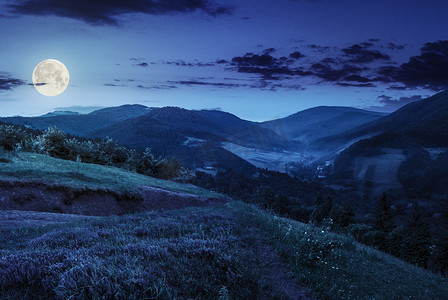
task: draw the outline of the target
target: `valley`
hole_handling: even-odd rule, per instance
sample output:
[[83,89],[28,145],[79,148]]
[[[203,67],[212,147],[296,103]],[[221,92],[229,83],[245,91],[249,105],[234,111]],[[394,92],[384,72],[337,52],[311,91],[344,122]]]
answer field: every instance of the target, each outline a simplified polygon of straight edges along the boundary
[[[66,297],[85,298],[117,294],[132,298],[152,297],[166,299],[195,296],[237,297],[256,294],[266,298],[295,299],[299,294],[303,299],[328,298],[348,299],[377,298],[442,298],[448,291],[446,278],[431,272],[443,269],[436,252],[430,252],[430,247],[440,250],[440,242],[430,240],[444,233],[439,224],[445,217],[443,198],[448,162],[445,128],[434,116],[443,118],[448,92],[443,92],[387,115],[341,107],[320,107],[295,114],[282,120],[260,123],[246,121],[228,113],[210,110],[187,110],[175,107],[155,108],[133,105],[103,109],[87,114],[57,113],[39,117],[1,118],[0,123],[0,203],[1,207],[0,270],[1,294],[11,298],[24,296],[20,281],[26,283],[26,294],[32,290],[58,299]],[[88,289],[74,284],[98,281],[96,274],[103,274],[101,282]],[[128,260],[138,261],[139,277],[134,276]],[[395,124],[417,118],[419,122],[405,125],[399,129]],[[53,265],[59,266],[52,274],[42,275]],[[432,121],[438,124],[437,130],[426,130]],[[384,290],[384,278],[388,278],[389,287]],[[434,102],[438,104],[437,115],[433,113]],[[48,285],[48,281],[58,282],[56,287]],[[361,271],[365,276],[354,276]]]

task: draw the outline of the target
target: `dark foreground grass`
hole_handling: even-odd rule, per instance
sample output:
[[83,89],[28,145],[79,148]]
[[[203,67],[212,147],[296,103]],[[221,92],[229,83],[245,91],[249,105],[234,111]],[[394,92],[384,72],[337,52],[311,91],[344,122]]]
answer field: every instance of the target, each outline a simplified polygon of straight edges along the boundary
[[284,291],[277,289],[281,284],[268,276],[269,262],[256,251],[254,229],[258,229],[272,245],[298,281],[312,289],[322,299],[448,299],[448,281],[444,278],[357,243],[347,237],[328,233],[324,229],[277,217],[249,205],[233,201],[228,207],[205,207],[159,212],[150,212],[132,215],[107,217],[96,217],[89,220],[31,228],[0,229],[0,298],[25,299],[284,299]]
[[325,228],[315,227],[292,220],[276,217],[264,211],[257,209],[250,205],[236,202],[230,204],[235,207],[241,224],[245,223],[245,226],[256,226],[261,230],[299,281],[310,288],[323,299],[448,299],[448,280],[427,270],[409,264],[396,258],[374,249],[355,242],[352,238],[327,232]]
[[281,298],[284,294],[273,290],[271,285],[263,277],[265,262],[254,254],[249,246],[249,239],[227,215],[228,209],[224,212],[210,208],[192,208],[162,213],[151,212],[117,217],[100,218],[62,225],[54,225],[35,228],[2,229],[0,232],[3,237],[0,241],[0,277],[0,296],[21,299],[158,299],[261,299]]

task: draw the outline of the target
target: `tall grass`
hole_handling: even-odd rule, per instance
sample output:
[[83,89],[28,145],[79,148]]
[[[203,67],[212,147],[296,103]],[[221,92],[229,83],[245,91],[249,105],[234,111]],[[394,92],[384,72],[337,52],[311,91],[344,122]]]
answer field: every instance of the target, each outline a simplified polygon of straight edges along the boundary
[[299,281],[312,289],[316,294],[325,299],[448,299],[448,280],[429,271],[407,263],[384,253],[356,242],[349,237],[328,232],[326,228],[316,227],[287,219],[278,217],[249,205],[237,202],[232,204],[236,211],[243,226],[255,226],[261,230]]
[[268,285],[263,276],[264,265],[262,259],[254,255],[235,222],[223,212],[208,208],[192,208],[179,211],[160,213],[152,212],[118,217],[96,218],[89,221],[79,221],[71,224],[46,226],[37,229],[2,229],[2,235],[8,235],[9,244],[5,239],[0,240],[0,298],[5,297],[28,299],[48,298],[53,299],[189,299],[279,299],[285,296]]

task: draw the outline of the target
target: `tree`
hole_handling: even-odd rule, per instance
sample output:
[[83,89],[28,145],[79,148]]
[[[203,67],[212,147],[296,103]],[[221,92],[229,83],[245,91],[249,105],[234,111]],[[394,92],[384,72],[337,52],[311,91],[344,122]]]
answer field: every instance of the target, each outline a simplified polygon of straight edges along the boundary
[[448,269],[448,198],[442,202],[439,220],[434,234],[434,248],[431,259],[431,263],[434,269],[440,272],[444,275],[447,275]]
[[27,134],[21,129],[17,127],[10,125],[0,125],[0,145],[4,150],[9,151],[13,151],[20,145],[18,144],[22,143],[22,145],[27,137]]
[[414,206],[414,211],[410,216],[408,221],[405,227],[404,237],[401,246],[401,258],[411,263],[416,264],[422,267],[427,267],[427,263],[430,256],[431,239],[430,228],[428,224],[423,220],[423,216],[416,206]]
[[333,220],[334,227],[337,228],[346,228],[352,221],[355,215],[353,210],[350,204],[348,202],[346,205],[342,206],[335,204],[329,213],[329,217]]
[[333,207],[333,203],[332,199],[329,195],[326,200],[323,200],[322,196],[318,195],[315,202],[315,207],[310,217],[310,222],[317,225],[321,224],[321,222],[325,219],[330,217],[330,211],[331,211]]
[[65,159],[69,158],[70,151],[67,138],[64,132],[60,130],[55,126],[53,127],[49,127],[42,135],[38,137],[39,144],[42,151],[48,154],[53,157]]
[[378,230],[385,233],[390,233],[394,229],[393,216],[393,212],[392,203],[384,192],[379,198],[375,204],[373,211],[372,221],[373,229]]

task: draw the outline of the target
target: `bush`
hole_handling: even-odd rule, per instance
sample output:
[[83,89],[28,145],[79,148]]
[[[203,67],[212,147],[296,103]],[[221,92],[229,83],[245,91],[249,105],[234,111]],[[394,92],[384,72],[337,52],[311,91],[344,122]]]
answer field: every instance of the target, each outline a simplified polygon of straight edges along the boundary
[[4,150],[9,151],[13,151],[20,147],[21,149],[26,144],[26,140],[29,138],[27,134],[21,129],[13,126],[11,125],[0,125],[0,145]]
[[56,127],[50,127],[40,136],[38,136],[38,141],[39,147],[41,152],[45,153],[53,157],[65,159],[69,158],[70,151],[69,144],[68,140],[64,132],[60,130]]

